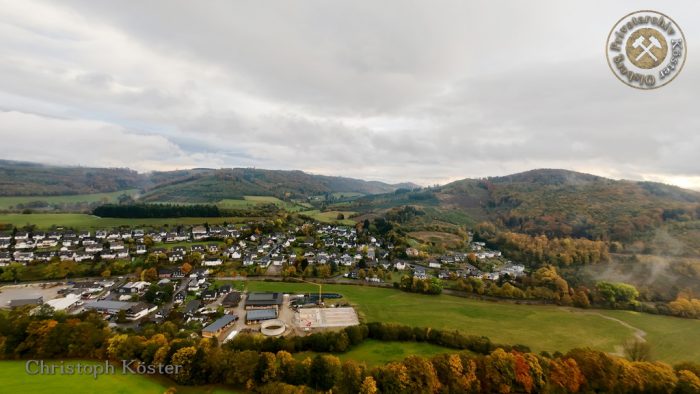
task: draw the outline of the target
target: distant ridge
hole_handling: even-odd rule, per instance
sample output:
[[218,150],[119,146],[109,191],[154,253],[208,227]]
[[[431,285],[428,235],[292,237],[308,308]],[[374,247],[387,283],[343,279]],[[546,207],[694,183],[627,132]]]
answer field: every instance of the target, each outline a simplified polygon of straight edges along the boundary
[[65,195],[110,192],[128,189],[141,189],[144,201],[198,201],[202,202],[215,201],[228,198],[240,198],[246,195],[264,195],[282,197],[307,197],[321,194],[342,192],[364,194],[372,194],[392,192],[400,188],[412,189],[420,186],[410,183],[402,183],[394,185],[377,181],[367,181],[351,178],[309,174],[298,170],[289,171],[246,168],[212,169],[207,168],[141,173],[128,169],[46,165],[37,163],[0,160],[0,196],[53,195]]

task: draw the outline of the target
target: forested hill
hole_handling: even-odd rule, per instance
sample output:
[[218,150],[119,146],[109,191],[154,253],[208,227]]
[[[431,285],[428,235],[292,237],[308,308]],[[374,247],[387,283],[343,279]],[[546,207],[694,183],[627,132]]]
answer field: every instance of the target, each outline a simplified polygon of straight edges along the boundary
[[0,160],[0,196],[51,195],[57,195],[80,194],[110,192],[136,188],[143,184],[144,178],[135,171],[127,169],[115,168],[61,167],[29,163]]
[[0,196],[17,196],[66,195],[111,192],[129,189],[141,189],[143,201],[204,202],[213,202],[229,198],[240,198],[247,195],[273,196],[283,198],[302,198],[337,192],[361,194],[372,194],[392,192],[400,188],[412,189],[419,186],[409,183],[392,185],[387,183],[332,176],[314,175],[298,171],[267,170],[247,168],[221,169],[195,169],[155,172],[141,174],[129,169],[111,168],[64,167],[12,161],[0,161]]
[[314,175],[299,171],[268,170],[244,168],[210,170],[159,184],[149,189],[142,198],[145,201],[169,201],[210,202],[228,198],[240,198],[247,195],[267,195],[282,198],[300,198],[339,192],[345,192],[367,194],[389,193],[401,188],[417,188],[414,184],[399,184],[393,185],[381,182],[363,180],[341,177]]
[[[477,181],[477,186],[487,191],[489,197],[485,207],[489,216],[513,230],[532,234],[539,233],[557,236],[567,236],[628,241],[640,233],[656,228],[669,221],[690,221],[700,217],[700,193],[658,183],[613,180],[564,170],[536,170],[510,176],[494,178]],[[461,192],[461,186],[458,181],[443,188],[446,201],[457,200]]]
[[423,209],[426,214],[419,217],[424,222],[431,218],[437,221],[472,224],[482,221],[490,221],[515,231],[536,235],[583,237],[593,239],[629,241],[669,223],[692,223],[700,218],[700,193],[659,183],[614,180],[566,170],[540,169],[507,176],[478,179],[464,179],[443,186],[416,191],[366,197],[357,201],[354,209],[365,211],[389,208],[402,205],[412,205]]

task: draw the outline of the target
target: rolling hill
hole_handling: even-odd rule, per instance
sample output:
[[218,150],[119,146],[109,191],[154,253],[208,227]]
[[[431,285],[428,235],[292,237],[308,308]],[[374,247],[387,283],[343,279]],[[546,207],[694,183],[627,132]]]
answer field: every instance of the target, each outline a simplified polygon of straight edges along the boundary
[[[649,244],[669,245],[674,243],[687,252],[689,244],[694,254],[700,251],[700,193],[660,183],[614,180],[593,175],[558,169],[541,169],[500,177],[460,180],[438,187],[420,188],[413,184],[392,184],[341,177],[308,174],[304,172],[245,168],[219,169],[194,169],[140,174],[128,169],[120,169],[48,166],[40,164],[0,161],[0,196],[51,196],[117,192],[131,190],[143,202],[159,202],[205,203],[241,199],[245,196],[268,196],[287,200],[306,199],[321,196],[331,209],[379,215],[401,206],[414,206],[422,211],[404,224],[415,229],[429,225],[473,226],[483,221],[490,221],[516,232],[619,241],[626,243],[643,240]],[[352,198],[335,198],[343,193],[350,194]]]
[[609,240],[629,241],[639,238],[640,234],[649,234],[671,223],[692,223],[700,217],[700,193],[659,183],[616,180],[566,170],[540,169],[506,176],[477,179],[464,179],[434,188],[364,197],[355,201],[352,209],[367,212],[405,205],[415,205],[427,213],[418,220],[461,225],[477,223],[484,220],[490,220],[514,231],[532,234],[545,234],[551,236],[567,236]]
[[330,193],[347,192],[365,194],[374,194],[392,192],[402,187],[418,187],[411,184],[404,184],[392,185],[382,182],[361,180],[349,178],[318,175],[314,175],[299,171],[268,170],[244,168],[236,168],[205,171],[201,172],[167,182],[160,183],[151,188],[147,189],[141,199],[147,201],[202,202],[213,202],[225,199],[234,199],[249,195],[272,196],[283,198],[303,198]]
[[196,169],[141,173],[129,169],[109,168],[63,167],[11,161],[0,161],[0,196],[54,196],[112,192],[131,189],[140,189],[142,201],[197,202],[213,202],[225,199],[239,199],[247,195],[271,196],[283,198],[304,198],[320,195],[338,193],[348,193],[358,195],[389,193],[401,188],[418,188],[416,184],[406,183],[393,185],[376,181],[367,181],[350,178],[309,174],[301,171],[268,170],[247,168],[219,169]]
[[143,176],[132,170],[117,168],[61,167],[31,163],[0,160],[0,196],[72,195],[79,194],[104,193],[137,188],[143,184]]

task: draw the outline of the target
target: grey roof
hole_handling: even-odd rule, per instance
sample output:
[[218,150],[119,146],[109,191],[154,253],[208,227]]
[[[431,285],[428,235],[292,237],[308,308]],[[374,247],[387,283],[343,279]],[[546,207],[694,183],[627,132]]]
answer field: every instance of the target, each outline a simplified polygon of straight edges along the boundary
[[246,305],[281,305],[283,301],[283,293],[250,293],[246,299]]
[[274,309],[259,309],[257,310],[251,310],[246,312],[246,321],[268,320],[277,318],[277,311]]
[[189,301],[185,308],[184,312],[187,313],[191,313],[193,312],[201,306],[201,301],[197,300],[193,300]]
[[241,293],[239,292],[232,292],[228,294],[227,294],[223,301],[222,300],[222,305],[237,305],[240,303],[241,299]]
[[213,323],[203,329],[202,331],[211,332],[216,332],[239,318],[235,315],[225,315],[220,318]]
[[89,309],[97,309],[120,310],[126,310],[136,304],[135,302],[111,301],[104,300],[92,302],[85,304],[85,307]]
[[43,297],[40,296],[40,297],[24,299],[14,299],[10,301],[9,306],[13,308],[28,305],[38,305],[43,303]]

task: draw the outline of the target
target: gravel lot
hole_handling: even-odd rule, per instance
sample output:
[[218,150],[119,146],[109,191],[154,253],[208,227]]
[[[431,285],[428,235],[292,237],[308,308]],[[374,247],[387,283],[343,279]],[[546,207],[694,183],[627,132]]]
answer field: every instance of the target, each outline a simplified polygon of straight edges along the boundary
[[42,296],[44,301],[47,301],[56,298],[58,291],[66,287],[66,284],[51,283],[47,284],[32,284],[10,285],[0,287],[0,308],[9,308],[9,302],[14,299],[21,299],[34,298]]

